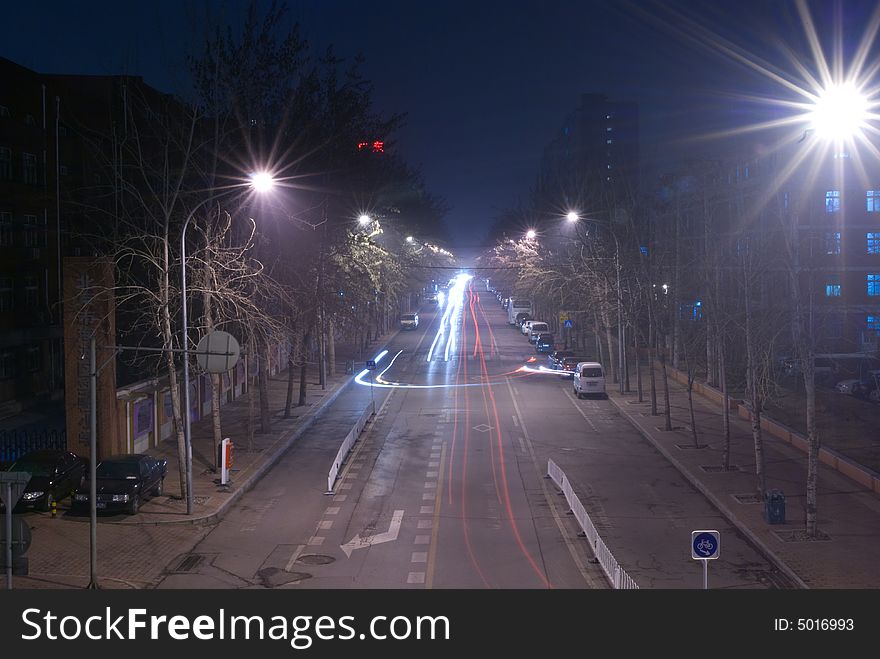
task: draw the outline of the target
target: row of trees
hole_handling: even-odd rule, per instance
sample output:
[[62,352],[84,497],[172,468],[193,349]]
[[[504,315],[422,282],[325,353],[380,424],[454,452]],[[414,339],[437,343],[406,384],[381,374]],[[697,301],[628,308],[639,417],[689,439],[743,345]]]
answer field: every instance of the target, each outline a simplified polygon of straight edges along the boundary
[[[668,177],[650,195],[640,195],[584,177],[555,182],[559,187],[549,196],[546,177],[527,202],[502,214],[494,228],[497,241],[479,260],[497,286],[510,295],[532,299],[536,316],[550,320],[555,334],[579,354],[601,360],[622,392],[636,388],[641,402],[647,389],[653,415],[664,414],[666,430],[672,430],[667,364],[686,372],[693,446],[701,447],[693,409],[693,384],[698,377],[721,390],[725,400],[721,421],[725,444],[720,468],[730,469],[730,401],[733,394],[743,398],[751,409],[757,495],[765,498],[768,478],[760,418],[777,391],[778,355],[787,353],[803,375],[809,448],[805,528],[809,537],[817,536],[817,479],[819,439],[816,429],[814,359],[824,320],[813,298],[816,287],[809,238],[801,228],[808,209],[778,187],[770,187],[776,163],[770,157],[762,162],[752,161],[752,178],[729,177],[739,162],[694,162]],[[559,199],[568,199],[579,216],[567,219]],[[563,313],[574,321],[574,329],[566,333],[558,317]],[[534,237],[526,237],[526,228],[535,229]]]
[[[419,175],[394,153],[393,134],[404,118],[379,116],[372,108],[371,84],[360,75],[360,59],[347,64],[328,50],[317,58],[296,24],[285,30],[285,8],[274,5],[262,16],[253,4],[240,35],[219,24],[210,34],[200,55],[189,60],[194,89],[190,99],[161,94],[135,79],[119,79],[111,128],[103,130],[78,126],[95,165],[95,184],[72,199],[82,220],[80,230],[97,255],[111,258],[116,265],[117,326],[121,328],[121,342],[165,349],[161,362],[138,356],[138,373],[168,374],[178,447],[181,494],[186,493],[186,449],[179,377],[180,347],[192,350],[202,335],[219,328],[234,334],[258,368],[261,431],[269,430],[268,353],[272,344],[290,344],[286,417],[294,404],[305,405],[308,367],[318,366],[321,384],[336,368],[336,342],[356,344],[362,353],[410,303],[410,296],[435,275],[431,268],[451,266],[451,255],[438,249],[419,253],[403,238],[410,233],[435,242],[444,240],[444,203],[426,191]],[[180,322],[182,266],[186,268],[192,322],[184,345]],[[257,170],[271,173],[278,185],[263,195],[252,189],[250,175]],[[214,440],[221,441],[219,376],[213,376]],[[356,220],[364,212],[371,217],[365,227]],[[298,402],[294,400],[296,375],[299,380]],[[380,139],[384,144],[361,148]]]

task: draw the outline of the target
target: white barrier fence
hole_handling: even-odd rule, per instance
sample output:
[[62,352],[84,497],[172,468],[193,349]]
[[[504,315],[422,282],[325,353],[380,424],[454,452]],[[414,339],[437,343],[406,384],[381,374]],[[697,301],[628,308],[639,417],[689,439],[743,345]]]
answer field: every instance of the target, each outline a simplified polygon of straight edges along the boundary
[[581,528],[602,568],[614,589],[638,589],[639,587],[633,579],[624,571],[599,535],[584,507],[575,493],[567,477],[558,465],[552,460],[548,460],[547,475],[553,480],[563,493],[574,516]]
[[345,438],[335,458],[328,474],[328,485],[326,494],[334,494],[333,488],[342,464],[368,421],[375,413],[375,403],[371,401],[354,426],[349,432]]

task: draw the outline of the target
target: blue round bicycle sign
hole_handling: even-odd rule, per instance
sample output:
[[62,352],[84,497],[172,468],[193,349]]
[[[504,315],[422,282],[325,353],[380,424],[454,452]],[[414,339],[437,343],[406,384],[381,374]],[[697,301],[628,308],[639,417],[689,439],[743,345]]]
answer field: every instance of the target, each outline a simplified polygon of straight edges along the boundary
[[697,530],[692,532],[692,537],[691,546],[693,559],[697,559],[706,560],[719,558],[720,552],[720,532],[713,530]]

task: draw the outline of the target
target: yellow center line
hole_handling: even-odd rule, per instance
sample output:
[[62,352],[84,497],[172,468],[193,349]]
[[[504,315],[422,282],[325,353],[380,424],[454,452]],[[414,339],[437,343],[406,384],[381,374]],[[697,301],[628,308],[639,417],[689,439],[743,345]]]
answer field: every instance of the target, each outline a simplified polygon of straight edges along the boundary
[[443,478],[446,448],[446,443],[444,442],[441,447],[440,465],[438,471],[438,488],[435,499],[432,527],[431,541],[429,548],[429,555],[427,565],[425,588],[432,590],[439,530],[440,511],[442,500]]

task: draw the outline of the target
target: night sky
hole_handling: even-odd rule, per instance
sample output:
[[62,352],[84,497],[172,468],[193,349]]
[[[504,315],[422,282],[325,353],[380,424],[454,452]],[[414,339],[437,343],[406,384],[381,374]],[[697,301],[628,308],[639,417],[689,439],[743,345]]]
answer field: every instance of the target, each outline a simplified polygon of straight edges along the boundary
[[[561,127],[564,117],[577,106],[581,93],[593,92],[640,103],[643,164],[654,174],[683,156],[702,150],[717,153],[725,148],[720,140],[692,139],[715,129],[728,128],[774,116],[767,105],[741,99],[740,95],[791,96],[790,91],[724,56],[707,36],[707,28],[796,77],[797,71],[778,46],[786,43],[808,67],[813,68],[794,1],[713,0],[709,2],[620,2],[604,1],[527,2],[288,1],[290,20],[298,20],[317,53],[332,44],[341,56],[365,55],[365,76],[374,83],[377,110],[407,113],[407,125],[397,134],[397,148],[422,171],[429,189],[445,198],[453,208],[447,220],[458,246],[479,244],[497,211],[526,198],[537,171],[542,149]],[[8,3],[0,29],[0,55],[43,73],[135,74],[163,91],[179,92],[187,90],[186,54],[201,47],[206,14],[225,17],[230,24],[240,24],[246,2],[167,1],[127,2],[125,1]],[[842,3],[810,2],[819,34],[829,37],[835,11],[843,18],[845,49],[860,38],[875,2],[851,0]],[[696,25],[672,14],[679,11]]]

